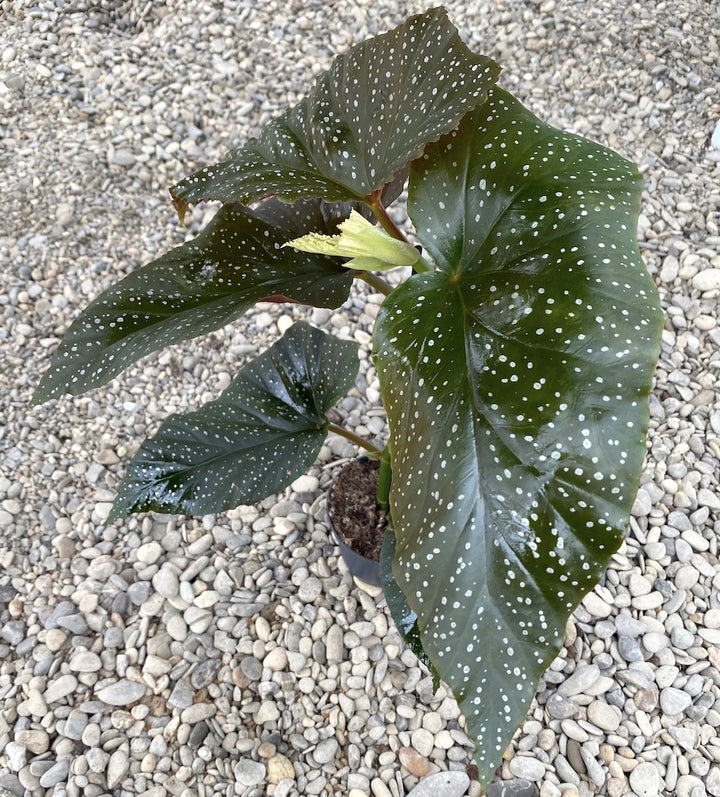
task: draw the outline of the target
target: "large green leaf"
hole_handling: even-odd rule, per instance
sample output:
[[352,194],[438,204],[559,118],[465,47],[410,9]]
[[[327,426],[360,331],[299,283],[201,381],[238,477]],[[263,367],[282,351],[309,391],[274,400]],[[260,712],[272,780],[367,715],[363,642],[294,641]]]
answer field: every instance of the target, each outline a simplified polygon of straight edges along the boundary
[[621,541],[639,478],[648,418],[647,398],[662,325],[657,295],[640,256],[635,239],[641,180],[634,167],[613,152],[541,123],[506,92],[493,90],[486,104],[465,117],[458,130],[431,146],[411,170],[409,209],[421,241],[441,270],[414,276],[386,298],[375,327],[375,358],[390,424],[393,476],[390,503],[397,548],[393,573],[414,613],[424,649],[442,678],[452,687],[476,742],[480,781],[487,784],[531,701],[539,677],[561,647],[567,616],[599,579]]
[[386,34],[364,41],[337,58],[329,71],[322,74],[306,98],[267,126],[258,138],[229,153],[224,160],[195,173],[171,189],[181,214],[186,204],[211,199],[246,202],[274,194],[286,200],[322,196],[329,200],[363,199],[393,180],[394,174],[420,155],[425,145],[453,129],[465,113],[482,101],[501,70],[491,59],[473,53],[463,44],[443,8],[439,7],[413,17]]
[[105,383],[141,357],[160,348],[218,329],[235,319],[262,298],[278,295],[316,306],[337,307],[347,298],[353,274],[342,266],[343,258],[304,254],[281,245],[308,230],[331,234],[356,205],[349,203],[327,204],[318,200],[287,205],[272,198],[253,211],[240,205],[224,206],[200,235],[135,271],[95,299],[72,324],[56,353],[33,399],[36,404],[67,392],[75,395]]
[[131,462],[108,520],[112,521],[128,513],[149,510],[196,515],[220,511],[255,502],[281,490],[305,472],[315,460],[329,429],[326,413],[353,385],[358,368],[357,343],[339,340],[300,321],[264,353],[244,367],[218,399],[189,414],[174,415],[163,422],[155,436],[145,441]]

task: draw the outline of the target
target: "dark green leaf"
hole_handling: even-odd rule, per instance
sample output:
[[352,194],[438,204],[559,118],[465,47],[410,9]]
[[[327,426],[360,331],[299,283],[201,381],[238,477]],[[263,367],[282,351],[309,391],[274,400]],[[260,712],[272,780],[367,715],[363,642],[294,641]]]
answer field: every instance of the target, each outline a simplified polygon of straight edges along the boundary
[[298,302],[325,307],[337,307],[347,298],[353,274],[342,266],[344,259],[301,253],[291,248],[281,248],[282,244],[308,231],[332,233],[355,205],[342,203],[329,205],[318,200],[287,205],[273,198],[252,211],[239,205],[224,206],[200,235],[132,273],[95,299],[71,325],[33,399],[37,403],[68,392],[74,395],[103,384],[144,355],[163,347],[212,331],[231,322],[264,297],[280,294]]
[[471,53],[461,40],[443,8],[436,8],[414,17],[390,32],[363,42],[337,58],[329,71],[323,74],[304,100],[268,125],[259,138],[228,154],[222,162],[201,170],[176,185],[172,191],[181,214],[186,204],[211,199],[246,202],[274,194],[286,200],[322,196],[328,200],[363,199],[393,180],[393,174],[420,155],[425,145],[453,129],[466,112],[483,101],[501,69],[488,58]]
[[392,530],[387,528],[384,536],[380,562],[380,577],[386,602],[396,627],[402,634],[406,642],[415,655],[432,673],[434,690],[437,690],[440,684],[440,678],[431,661],[423,649],[415,612],[410,609],[403,593],[398,587],[392,572],[392,565],[395,555],[395,536]]
[[264,353],[243,368],[220,398],[189,414],[170,416],[153,437],[145,441],[131,462],[108,521],[132,512],[149,510],[197,515],[226,510],[241,504],[253,503],[281,490],[305,472],[315,460],[325,438],[328,425],[326,413],[352,386],[358,369],[357,343],[339,340],[300,321]]
[[416,615],[423,648],[459,701],[476,744],[480,782],[487,785],[534,694],[539,677],[561,647],[567,616],[600,578],[623,537],[644,454],[651,378],[662,324],[657,293],[640,257],[635,238],[641,183],[635,167],[609,150],[541,123],[506,92],[493,90],[487,103],[464,118],[458,130],[430,147],[411,171],[409,208],[421,241],[442,270],[414,276],[385,299],[375,329],[376,362],[390,424],[393,471],[391,507],[397,547],[392,573]]

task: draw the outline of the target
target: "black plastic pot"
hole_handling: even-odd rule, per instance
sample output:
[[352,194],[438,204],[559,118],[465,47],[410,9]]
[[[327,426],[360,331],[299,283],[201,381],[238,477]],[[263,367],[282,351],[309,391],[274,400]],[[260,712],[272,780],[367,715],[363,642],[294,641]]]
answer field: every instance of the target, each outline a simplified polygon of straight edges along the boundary
[[[339,546],[345,564],[352,575],[373,586],[381,586],[379,567],[379,561],[369,558],[358,553],[343,541],[335,527],[329,511],[329,503],[330,495],[335,485],[335,478],[328,489],[326,507],[326,518],[334,538]],[[361,461],[368,458],[360,457]]]

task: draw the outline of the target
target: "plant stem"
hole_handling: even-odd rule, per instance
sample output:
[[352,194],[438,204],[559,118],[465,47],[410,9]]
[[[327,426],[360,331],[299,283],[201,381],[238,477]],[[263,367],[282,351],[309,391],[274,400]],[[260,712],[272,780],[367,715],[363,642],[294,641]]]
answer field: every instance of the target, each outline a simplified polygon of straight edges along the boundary
[[392,286],[380,276],[372,272],[362,271],[355,271],[355,276],[359,279],[363,280],[371,286],[378,292],[386,296],[393,290]]
[[[383,228],[389,235],[398,240],[409,243],[403,233],[395,224],[387,212],[381,201],[380,190],[371,195],[368,204]],[[432,271],[431,267],[420,253],[418,261],[412,266],[417,273]]]
[[379,473],[377,493],[377,500],[382,510],[387,514],[389,510],[389,495],[391,479],[391,458],[387,445],[383,450],[381,455]]
[[331,422],[329,424],[329,430],[347,439],[362,448],[376,455],[382,455],[382,450],[370,442],[343,427]]

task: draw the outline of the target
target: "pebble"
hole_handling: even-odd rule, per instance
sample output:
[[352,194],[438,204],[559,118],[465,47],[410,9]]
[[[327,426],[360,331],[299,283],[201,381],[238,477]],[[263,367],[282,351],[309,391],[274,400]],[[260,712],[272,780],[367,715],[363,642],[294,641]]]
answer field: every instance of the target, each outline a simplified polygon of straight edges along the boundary
[[14,738],[16,743],[22,745],[34,754],[39,755],[47,751],[50,745],[50,737],[46,731],[38,729],[22,729],[17,731]]
[[584,664],[577,667],[573,673],[562,683],[558,686],[558,693],[565,697],[571,697],[583,693],[595,683],[600,675],[600,670],[595,664]]
[[39,782],[41,787],[49,789],[66,780],[69,770],[69,760],[65,758],[55,763],[41,775]]
[[634,768],[630,774],[629,779],[630,786],[634,794],[640,797],[658,797],[661,783],[660,775],[658,769],[651,762],[641,762]]
[[546,772],[545,765],[540,761],[529,756],[516,756],[510,760],[509,765],[510,772],[517,778],[535,782],[541,780],[544,776]]
[[430,768],[430,764],[427,757],[423,756],[414,749],[410,747],[401,747],[398,752],[398,759],[402,765],[414,776],[421,778],[428,774]]
[[615,706],[607,704],[603,701],[597,700],[589,704],[587,708],[587,714],[588,720],[602,730],[609,732],[617,730],[620,725],[622,718],[622,712]]
[[462,797],[465,793],[469,785],[470,781],[469,777],[463,772],[453,771],[447,771],[429,775],[420,781],[407,795],[407,797]]
[[127,706],[141,699],[145,694],[146,688],[143,684],[125,679],[121,679],[100,689],[96,693],[97,699],[107,704],[115,706]]
[[666,687],[660,691],[660,707],[664,714],[674,715],[682,712],[691,705],[692,701],[691,697],[685,692],[679,689],[672,687]]
[[537,788],[531,781],[520,778],[510,780],[497,782],[491,784],[487,791],[487,797],[536,797],[537,793]]
[[235,766],[233,771],[236,779],[241,786],[248,787],[256,786],[262,782],[266,775],[266,765],[247,758],[241,758]]
[[78,686],[78,680],[73,674],[66,674],[58,677],[51,681],[45,691],[43,697],[47,705],[58,702],[75,691]]
[[336,739],[332,738],[328,738],[318,743],[313,753],[313,757],[318,764],[326,764],[333,760],[338,750],[338,743]]
[[414,749],[422,756],[428,758],[431,754],[435,744],[435,740],[433,734],[423,728],[419,728],[412,733],[411,742]]

